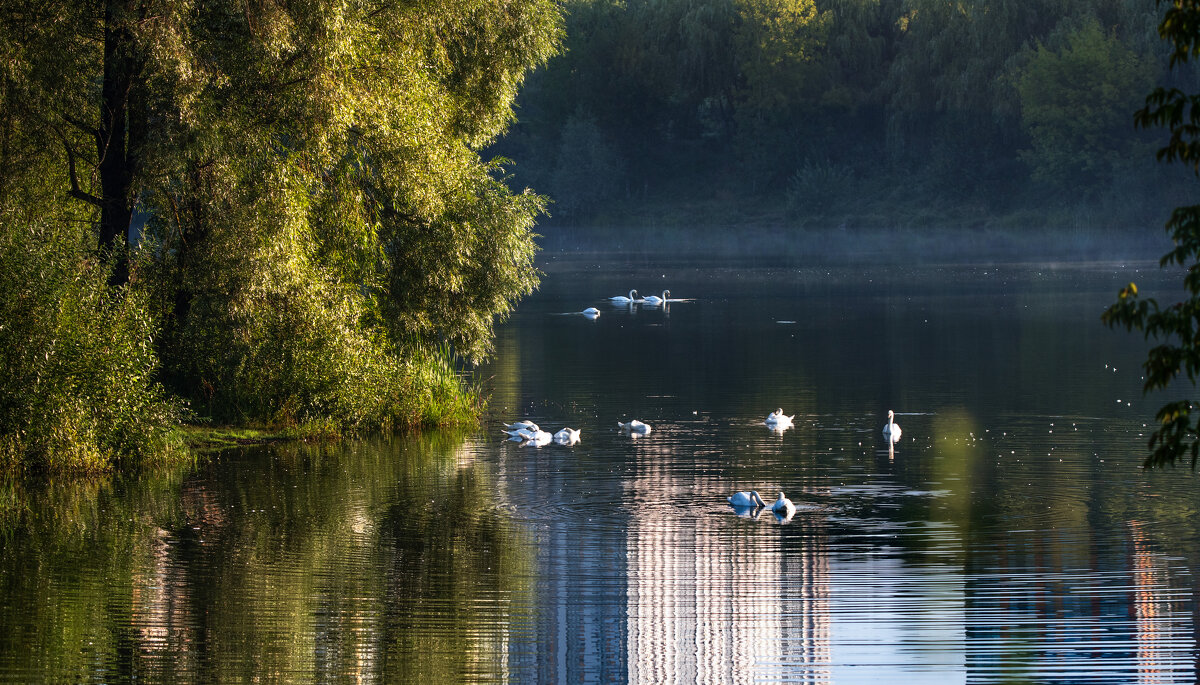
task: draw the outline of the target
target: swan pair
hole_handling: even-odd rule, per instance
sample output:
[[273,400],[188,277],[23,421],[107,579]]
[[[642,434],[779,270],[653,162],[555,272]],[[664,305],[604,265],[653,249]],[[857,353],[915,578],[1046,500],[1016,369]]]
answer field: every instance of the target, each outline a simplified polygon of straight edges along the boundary
[[793,426],[794,415],[790,416],[784,415],[782,408],[778,408],[775,412],[771,412],[764,421],[765,425],[774,430],[784,430]]
[[627,296],[618,295],[609,298],[610,302],[617,304],[623,304],[642,303],[650,305],[660,305],[669,302],[670,290],[664,290],[661,296],[649,295],[642,299],[638,299],[638,291],[635,289],[629,291]]
[[619,429],[632,435],[645,435],[650,433],[652,429],[651,426],[633,418],[628,422],[622,422],[618,421],[618,425]]
[[[728,502],[736,508],[757,507],[768,507],[757,491],[740,491],[729,497]],[[770,505],[770,510],[778,516],[789,519],[794,515],[796,510],[793,502],[780,492],[779,499]]]

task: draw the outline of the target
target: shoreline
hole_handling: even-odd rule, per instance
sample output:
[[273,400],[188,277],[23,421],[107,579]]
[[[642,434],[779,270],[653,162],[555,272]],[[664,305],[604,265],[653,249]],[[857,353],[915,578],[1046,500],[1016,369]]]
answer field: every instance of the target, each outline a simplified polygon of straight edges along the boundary
[[700,260],[749,259],[818,265],[967,263],[988,264],[1047,262],[1156,262],[1172,248],[1169,237],[1162,228],[1092,229],[931,228],[927,229],[833,228],[829,229],[787,228],[779,226],[637,227],[611,226],[550,226],[538,240],[544,258],[575,255],[606,259],[622,258],[640,261],[664,256]]

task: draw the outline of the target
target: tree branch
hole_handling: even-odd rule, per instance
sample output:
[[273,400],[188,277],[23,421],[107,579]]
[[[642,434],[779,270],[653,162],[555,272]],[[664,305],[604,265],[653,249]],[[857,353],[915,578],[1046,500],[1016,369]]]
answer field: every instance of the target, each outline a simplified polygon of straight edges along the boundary
[[71,188],[68,192],[69,196],[83,201],[100,208],[104,204],[101,199],[94,196],[81,190],[79,186],[76,170],[75,159],[75,155],[69,142],[64,135],[60,134],[62,141],[67,153],[68,163],[69,177]]

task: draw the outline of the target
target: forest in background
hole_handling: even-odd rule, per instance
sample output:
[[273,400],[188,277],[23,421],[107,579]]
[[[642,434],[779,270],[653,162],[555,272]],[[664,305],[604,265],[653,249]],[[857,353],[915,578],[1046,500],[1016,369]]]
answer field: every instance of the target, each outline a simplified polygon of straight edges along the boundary
[[1156,84],[1196,86],[1194,64],[1168,71],[1168,49],[1157,35],[1160,11],[1152,0],[566,0],[566,49],[531,77],[517,100],[518,123],[491,151],[510,159],[515,188],[530,184],[554,200],[541,230],[553,239],[557,229],[593,226],[748,226],[895,229],[966,228],[1107,230],[1133,228],[1158,238],[1167,214],[1189,188],[1190,177],[1155,163],[1161,133],[1134,129],[1133,114]]

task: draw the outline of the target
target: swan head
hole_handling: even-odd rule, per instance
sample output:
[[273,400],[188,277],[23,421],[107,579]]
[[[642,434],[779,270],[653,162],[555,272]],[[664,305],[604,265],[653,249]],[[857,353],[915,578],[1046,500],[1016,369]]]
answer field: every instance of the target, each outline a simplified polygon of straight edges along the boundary
[[751,491],[751,498],[752,502],[759,506],[766,506],[764,501],[756,490]]
[[663,293],[663,299],[665,300],[669,298],[670,294],[670,290],[664,290]]
[[888,417],[889,423],[893,423],[894,421],[894,411],[889,409],[888,413]]

